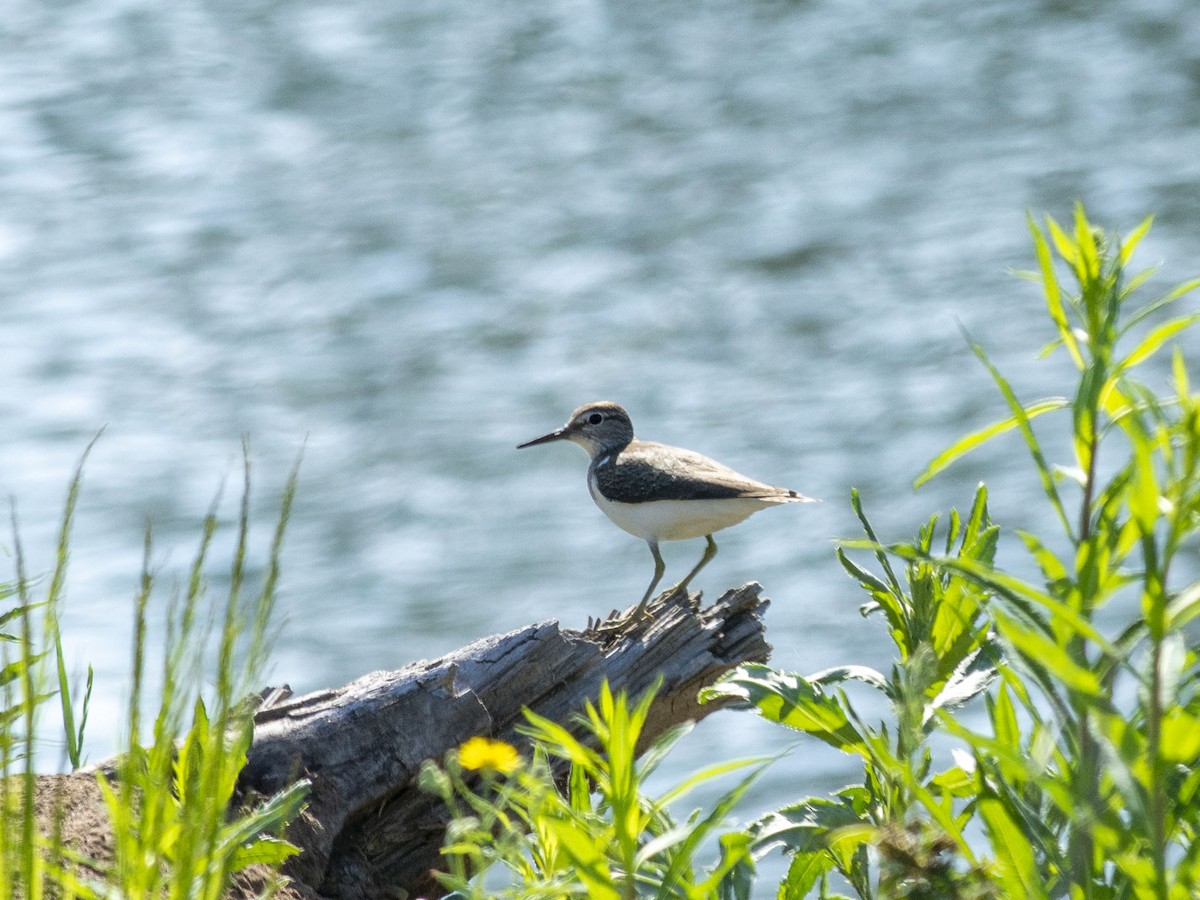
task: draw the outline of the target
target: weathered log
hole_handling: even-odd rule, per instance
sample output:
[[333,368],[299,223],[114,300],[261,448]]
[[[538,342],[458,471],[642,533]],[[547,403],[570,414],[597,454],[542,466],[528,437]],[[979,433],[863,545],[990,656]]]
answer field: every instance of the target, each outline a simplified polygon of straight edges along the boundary
[[656,609],[653,621],[566,631],[550,620],[505,635],[483,639],[436,661],[416,663],[395,671],[372,673],[338,689],[316,692],[261,711],[256,717],[254,742],[240,783],[243,791],[270,794],[303,776],[312,782],[309,806],[287,835],[304,850],[285,866],[296,895],[344,900],[389,900],[440,893],[429,874],[438,864],[446,817],[438,801],[415,786],[422,760],[438,759],[472,735],[485,735],[523,745],[516,731],[526,708],[565,724],[597,695],[602,679],[636,697],[663,677],[643,738],[648,743],[681,721],[701,719],[719,706],[697,704],[697,691],[740,662],[765,661],[770,654],[760,613],[766,604],[756,583],[729,592],[705,610],[696,609],[697,598],[683,598]]

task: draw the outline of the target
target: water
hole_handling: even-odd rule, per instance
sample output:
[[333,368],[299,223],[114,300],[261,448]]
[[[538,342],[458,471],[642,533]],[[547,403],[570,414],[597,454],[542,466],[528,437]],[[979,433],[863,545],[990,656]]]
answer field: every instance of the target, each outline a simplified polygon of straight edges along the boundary
[[[910,479],[955,436],[1001,415],[1001,405],[959,332],[967,326],[1029,398],[1065,391],[1063,361],[1033,362],[1049,335],[1037,290],[1009,273],[1033,265],[1024,211],[1066,218],[1079,198],[1097,223],[1126,230],[1157,212],[1142,260],[1163,263],[1162,288],[1200,270],[1200,7],[1184,0],[1132,4],[780,2],[319,3],[98,0],[34,5],[17,1],[0,32],[0,253],[6,439],[0,446],[0,490],[15,497],[32,571],[51,565],[53,531],[72,465],[95,431],[107,428],[86,468],[68,595],[68,655],[97,668],[91,756],[110,753],[123,690],[131,604],[147,518],[156,530],[155,564],[166,583],[187,564],[201,515],[251,435],[261,559],[276,493],[303,444],[302,482],[287,543],[280,603],[285,622],[272,677],[303,692],[455,649],[475,638],[553,615],[568,626],[639,598],[652,569],[647,548],[606,521],[586,496],[583,454],[565,445],[514,452],[588,399],[617,399],[630,410],[641,437],[692,446],[753,475],[826,499],[822,505],[768,511],[720,537],[721,552],[699,581],[708,594],[757,578],[773,601],[767,620],[777,666],[808,671],[843,662],[889,665],[880,623],[858,617],[859,595],[834,560],[831,538],[858,534],[845,498],[857,485],[883,535],[906,538],[930,512],[968,503],[976,480],[987,478],[1002,525],[1051,529],[1016,441],[990,448],[914,495]],[[854,764],[802,742],[762,780],[747,812],[856,779]],[[684,742],[670,778],[725,756],[782,749],[793,739],[744,715],[722,714]],[[698,559],[699,543],[666,547],[669,578]]]

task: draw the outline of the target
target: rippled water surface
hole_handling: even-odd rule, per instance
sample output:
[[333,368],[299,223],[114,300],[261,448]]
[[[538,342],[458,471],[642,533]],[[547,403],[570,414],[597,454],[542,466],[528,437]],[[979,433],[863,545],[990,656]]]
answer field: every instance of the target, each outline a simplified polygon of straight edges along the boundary
[[[610,525],[586,495],[583,454],[564,444],[515,452],[514,444],[552,429],[584,400],[617,399],[629,408],[642,437],[695,447],[752,475],[824,498],[822,505],[768,511],[720,537],[721,553],[699,579],[706,595],[757,578],[773,601],[766,619],[778,666],[810,671],[841,662],[889,665],[880,623],[858,616],[859,595],[834,560],[831,538],[857,534],[846,497],[856,485],[885,536],[907,538],[930,512],[968,503],[975,482],[987,478],[1001,525],[1051,529],[1017,442],[996,444],[914,495],[910,480],[952,438],[1001,414],[999,399],[959,333],[967,326],[1029,397],[1066,391],[1062,361],[1034,362],[1050,333],[1036,288],[1011,275],[1033,265],[1024,212],[1067,217],[1079,198],[1099,224],[1125,230],[1158,213],[1141,259],[1164,262],[1160,287],[1200,271],[1200,6],[1186,0],[1120,3],[628,2],[148,2],[117,0],[30,4],[17,0],[0,32],[0,281],[4,378],[0,489],[15,497],[31,570],[51,565],[53,530],[72,466],[95,431],[107,428],[88,463],[72,556],[67,652],[98,670],[92,757],[108,754],[124,687],[130,612],[147,518],[156,529],[155,565],[167,586],[188,561],[206,506],[251,436],[260,560],[276,495],[300,446],[306,446],[280,598],[284,622],[272,678],[306,691],[451,650],[477,637],[553,616],[569,626],[639,598],[652,569],[646,546]],[[783,749],[793,739],[744,715],[722,713],[681,746],[673,775],[725,756]],[[835,787],[857,776],[852,763],[802,743],[763,780],[751,806]],[[682,573],[702,551],[699,543],[667,546],[668,575]]]

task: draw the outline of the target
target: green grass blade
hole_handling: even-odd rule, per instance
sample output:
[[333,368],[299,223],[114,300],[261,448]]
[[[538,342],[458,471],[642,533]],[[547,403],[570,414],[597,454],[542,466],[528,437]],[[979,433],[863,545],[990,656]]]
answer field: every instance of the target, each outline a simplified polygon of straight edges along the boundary
[[79,769],[81,762],[81,753],[79,742],[81,735],[76,728],[70,685],[62,648],[61,636],[55,628],[53,636],[55,645],[56,667],[58,681],[60,704],[68,757],[73,771]]

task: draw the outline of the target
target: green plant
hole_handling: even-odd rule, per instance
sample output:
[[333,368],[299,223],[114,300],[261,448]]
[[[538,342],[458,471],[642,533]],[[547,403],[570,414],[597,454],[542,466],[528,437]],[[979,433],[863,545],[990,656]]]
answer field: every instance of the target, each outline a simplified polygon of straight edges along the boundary
[[250,469],[247,457],[236,544],[225,601],[216,611],[219,617],[214,689],[207,699],[198,689],[209,639],[209,618],[201,615],[205,595],[204,566],[218,523],[216,501],[205,520],[203,534],[182,599],[170,606],[161,693],[148,744],[143,743],[140,712],[145,665],[146,613],[155,581],[150,566],[152,543],[147,529],[141,586],[135,600],[135,623],[127,743],[114,782],[101,774],[101,786],[116,840],[112,879],[126,896],[216,900],[224,894],[232,874],[254,863],[280,864],[297,849],[274,835],[300,810],[309,785],[301,780],[258,806],[229,815],[229,805],[252,738],[253,707],[242,700],[252,692],[265,663],[282,539],[295,489],[295,471],[288,481],[263,583],[248,604],[242,597],[249,526]]
[[[819,739],[841,751],[861,758],[865,779],[827,798],[811,797],[771,812],[748,829],[757,856],[782,846],[792,858],[779,896],[799,899],[815,889],[828,897],[830,873],[836,872],[863,897],[874,897],[880,867],[868,850],[881,847],[891,885],[886,896],[989,897],[989,880],[963,830],[964,820],[954,803],[971,795],[972,777],[958,764],[936,771],[928,738],[945,716],[984,691],[994,678],[996,651],[984,612],[987,591],[928,562],[938,535],[938,517],[932,518],[921,530],[901,579],[882,549],[875,552],[883,574],[875,576],[839,550],[840,562],[871,596],[862,613],[882,613],[899,656],[888,675],[862,665],[842,666],[806,676],[779,672],[761,664],[741,667],[701,694],[702,699],[731,698],[750,704],[763,717]],[[956,559],[990,566],[999,531],[988,519],[986,491],[981,485],[965,520],[952,510],[942,547]],[[875,726],[863,720],[845,689],[846,682],[861,682],[884,696],[893,717]],[[865,546],[876,547],[876,536],[855,491],[851,501],[869,539]],[[931,893],[923,895],[915,888],[927,884]]]
[[[82,764],[82,744],[93,683],[93,670],[89,667],[78,722],[63,652],[59,622],[64,596],[71,528],[81,483],[83,467],[97,437],[86,448],[70,481],[58,538],[56,560],[44,600],[35,601],[27,574],[14,504],[12,515],[12,551],[16,572],[16,581],[0,586],[0,602],[15,598],[17,604],[0,615],[0,629],[16,625],[13,631],[0,631],[0,888],[35,896],[62,866],[64,854],[56,832],[47,839],[39,832],[35,803],[37,776],[34,768],[39,718],[43,708],[57,697],[64,730],[66,757],[73,770]],[[46,670],[53,649],[54,679]]]
[[[1006,886],[1034,896],[1189,898],[1200,888],[1200,850],[1195,839],[1200,813],[1195,794],[1200,782],[1200,682],[1195,643],[1184,627],[1200,613],[1200,582],[1174,584],[1180,554],[1194,553],[1200,520],[1200,396],[1191,392],[1182,350],[1173,352],[1171,391],[1162,397],[1135,376],[1168,342],[1200,319],[1196,312],[1142,330],[1137,326],[1199,285],[1195,279],[1132,311],[1132,298],[1151,272],[1126,277],[1126,266],[1150,225],[1149,218],[1122,241],[1096,230],[1079,207],[1071,234],[1049,219],[1046,233],[1031,221],[1042,286],[1058,339],[1080,374],[1072,399],[1024,406],[978,344],[972,344],[1008,403],[1012,415],[996,427],[1019,429],[1062,530],[1058,551],[1036,534],[1018,534],[1043,575],[1039,585],[984,567],[940,565],[994,594],[992,619],[1007,649],[1001,688],[989,704],[991,735],[951,729],[970,745],[978,764],[979,809]],[[1030,419],[1056,406],[1070,410],[1073,465],[1051,468]],[[964,438],[931,464],[929,475],[977,445],[979,433]],[[1119,601],[1126,614],[1123,628],[1102,628],[1099,613]],[[1064,286],[1054,263],[1051,244],[1074,282]],[[1073,487],[1077,510],[1069,512]]]
[[[623,692],[614,696],[605,682],[596,705],[589,703],[581,721],[582,739],[560,725],[527,711],[529,725],[522,730],[536,748],[528,761],[517,760],[512,752],[480,752],[477,738],[447,756],[444,768],[428,762],[422,772],[422,786],[444,800],[452,814],[443,851],[450,871],[437,876],[458,897],[557,898],[569,896],[623,900],[636,897],[677,898],[747,897],[753,871],[747,836],[734,831],[717,836],[718,858],[707,870],[698,869],[696,857],[768,761],[763,759],[738,760],[704,769],[658,797],[648,796],[643,783],[689,727],[676,728],[653,743],[639,761],[635,755],[653,696],[650,690],[632,707]],[[749,766],[755,768],[705,812],[696,811],[680,824],[668,809],[700,784]],[[504,888],[487,887],[483,874],[497,862],[509,871],[512,881]],[[481,763],[481,759],[513,760],[511,767]],[[567,765],[562,790],[556,783]]]
[[[1200,891],[1200,656],[1186,626],[1200,615],[1200,583],[1183,555],[1195,553],[1200,522],[1200,396],[1191,391],[1183,351],[1173,352],[1170,391],[1163,397],[1134,376],[1200,317],[1194,313],[1149,326],[1154,315],[1199,285],[1198,279],[1131,310],[1149,271],[1127,277],[1126,267],[1150,223],[1148,219],[1122,241],[1094,229],[1080,206],[1071,233],[1048,219],[1045,231],[1031,220],[1038,271],[1056,338],[1047,350],[1065,350],[1080,375],[1071,396],[1023,404],[977,342],[969,341],[1010,408],[1008,417],[962,438],[930,464],[918,485],[986,441],[1015,430],[1021,434],[1061,537],[1016,532],[1042,577],[1032,582],[995,566],[995,533],[980,515],[982,488],[957,552],[951,552],[958,523],[953,515],[945,551],[935,554],[931,524],[913,544],[881,545],[860,513],[869,538],[842,547],[875,552],[883,575],[846,565],[885,616],[900,658],[890,680],[852,668],[846,675],[872,683],[892,700],[891,727],[865,728],[845,692],[828,693],[829,673],[805,678],[756,669],[737,672],[712,694],[747,698],[763,714],[863,757],[865,784],[781,810],[753,827],[758,852],[782,843],[794,857],[780,896],[801,897],[817,886],[827,896],[826,872],[837,869],[860,896],[916,896],[935,884],[922,866],[953,876],[928,896],[1119,898],[1186,898]],[[938,620],[964,622],[959,650],[978,640],[956,695],[965,699],[995,673],[996,685],[987,695],[987,730],[971,728],[931,697],[943,657],[936,634]],[[1072,464],[1052,467],[1032,422],[1058,410],[1068,411]],[[958,764],[930,778],[927,754],[906,752],[931,728],[959,742]],[[892,573],[891,558],[906,564],[908,594]],[[867,844],[876,847],[883,874],[871,877]],[[983,836],[966,840],[972,826]]]
[[[64,729],[66,758],[73,769],[80,765],[92,683],[90,668],[82,703],[73,696],[63,656],[59,623],[74,510],[86,451],[71,482],[46,600],[34,602],[14,519],[15,582],[0,589],[0,599],[16,598],[19,603],[0,617],[0,896],[18,898],[220,898],[232,874],[255,862],[276,866],[296,849],[275,836],[302,805],[307,786],[302,782],[252,808],[230,810],[229,803],[252,736],[252,705],[241,699],[254,687],[265,664],[283,535],[296,485],[295,470],[288,481],[264,579],[248,602],[244,595],[249,526],[249,462],[247,457],[237,540],[225,603],[211,606],[206,599],[204,573],[210,544],[218,527],[217,498],[205,519],[201,543],[184,592],[170,603],[162,673],[162,688],[147,742],[142,726],[149,606],[155,579],[150,564],[152,542],[147,528],[143,569],[135,602],[132,683],[125,747],[115,766],[115,777],[98,776],[112,824],[115,860],[86,859],[65,847],[60,814],[41,821],[34,803],[39,781],[34,767],[39,712],[57,699]],[[215,664],[207,664],[213,614],[219,620]],[[202,697],[203,676],[211,672],[216,685]]]

